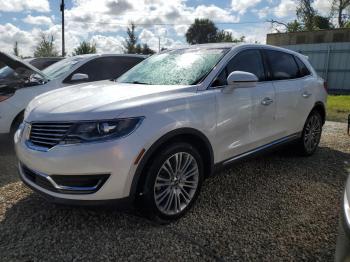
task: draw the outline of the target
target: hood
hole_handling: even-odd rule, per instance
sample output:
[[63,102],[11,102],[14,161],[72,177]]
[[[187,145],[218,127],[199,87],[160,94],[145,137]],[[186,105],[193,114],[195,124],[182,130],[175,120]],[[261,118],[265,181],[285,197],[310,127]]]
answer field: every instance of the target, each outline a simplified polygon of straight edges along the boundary
[[197,90],[197,86],[172,86],[133,84],[119,83],[108,80],[88,83],[61,88],[55,90],[36,97],[27,107],[25,115],[25,120],[29,122],[36,121],[61,121],[82,120],[109,119],[115,118],[129,108],[144,106],[149,103],[182,96],[187,96],[192,95]]
[[35,73],[39,74],[42,78],[47,80],[49,79],[43,72],[26,62],[20,59],[15,56],[1,52],[0,53],[0,68],[7,66],[14,70],[18,75],[23,76],[23,78],[27,78],[31,76],[31,75]]

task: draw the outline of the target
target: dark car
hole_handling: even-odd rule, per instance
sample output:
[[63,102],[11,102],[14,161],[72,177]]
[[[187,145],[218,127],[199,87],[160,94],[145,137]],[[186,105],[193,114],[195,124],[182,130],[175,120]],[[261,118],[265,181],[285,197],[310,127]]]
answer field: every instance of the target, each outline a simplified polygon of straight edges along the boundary
[[349,203],[350,197],[350,176],[347,181],[343,199],[342,201],[339,227],[339,231],[337,240],[336,255],[335,261],[338,262],[350,262],[350,207]]

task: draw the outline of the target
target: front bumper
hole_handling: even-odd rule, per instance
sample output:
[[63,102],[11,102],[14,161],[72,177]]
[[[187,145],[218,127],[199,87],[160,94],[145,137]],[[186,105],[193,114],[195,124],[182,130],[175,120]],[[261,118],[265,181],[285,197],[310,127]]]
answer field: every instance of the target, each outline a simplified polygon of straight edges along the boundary
[[21,164],[31,170],[49,177],[70,176],[95,176],[108,174],[108,178],[96,192],[82,193],[77,192],[71,193],[58,190],[53,190],[34,182],[26,176],[20,166],[19,171],[21,178],[25,184],[44,195],[55,202],[70,202],[70,203],[82,201],[112,201],[112,200],[129,198],[134,175],[137,167],[134,162],[140,150],[141,140],[136,133],[131,136],[122,139],[98,143],[92,143],[72,145],[57,145],[46,151],[39,151],[28,147],[25,140],[25,134],[22,134],[24,130],[19,129],[15,135],[15,148],[17,156]]
[[336,250],[335,261],[338,262],[350,262],[350,211],[349,200],[347,196],[347,193],[345,192],[343,201],[342,205],[342,209],[340,217],[339,228]]

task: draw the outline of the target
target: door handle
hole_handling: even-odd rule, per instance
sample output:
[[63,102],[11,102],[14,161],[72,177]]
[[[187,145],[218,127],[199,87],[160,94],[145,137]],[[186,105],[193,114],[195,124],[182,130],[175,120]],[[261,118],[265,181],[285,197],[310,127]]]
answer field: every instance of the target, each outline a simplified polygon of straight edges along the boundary
[[273,104],[273,100],[271,98],[267,97],[265,97],[261,102],[262,105],[266,106],[271,104],[272,102]]
[[307,98],[309,98],[312,94],[306,91],[302,94],[302,97]]

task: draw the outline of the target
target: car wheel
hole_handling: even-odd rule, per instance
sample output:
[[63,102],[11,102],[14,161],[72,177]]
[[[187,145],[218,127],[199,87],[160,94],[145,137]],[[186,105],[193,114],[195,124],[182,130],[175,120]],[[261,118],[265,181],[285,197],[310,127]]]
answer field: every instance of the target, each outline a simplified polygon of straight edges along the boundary
[[309,156],[313,154],[316,150],[319,144],[321,136],[322,130],[322,118],[320,114],[316,111],[312,111],[308,117],[306,121],[303,129],[301,138],[298,143],[299,152],[303,155],[305,156]]
[[144,210],[154,220],[161,223],[166,223],[179,218],[185,214],[195,201],[199,193],[202,183],[203,177],[203,164],[201,156],[195,148],[189,144],[185,143],[176,143],[162,150],[152,161],[147,173],[147,177],[144,185],[143,194]]

